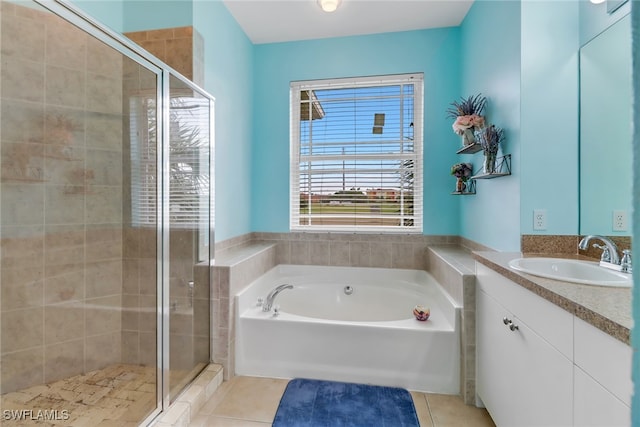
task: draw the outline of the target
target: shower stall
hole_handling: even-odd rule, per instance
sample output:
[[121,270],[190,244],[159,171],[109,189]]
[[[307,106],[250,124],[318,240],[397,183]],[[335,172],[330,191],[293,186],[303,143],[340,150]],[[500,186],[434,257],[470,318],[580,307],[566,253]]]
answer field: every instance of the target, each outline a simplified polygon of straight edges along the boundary
[[60,423],[75,425],[146,425],[164,410],[210,361],[210,268],[213,257],[213,97],[134,44],[94,22],[64,2],[0,0],[0,394],[3,426]]

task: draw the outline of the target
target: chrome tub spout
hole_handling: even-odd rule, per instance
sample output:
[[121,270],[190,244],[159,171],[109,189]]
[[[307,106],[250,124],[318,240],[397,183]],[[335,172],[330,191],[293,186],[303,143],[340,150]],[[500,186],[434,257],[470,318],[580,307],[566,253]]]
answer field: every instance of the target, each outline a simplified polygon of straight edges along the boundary
[[270,311],[273,305],[275,299],[279,293],[286,289],[293,289],[293,285],[287,284],[283,284],[278,286],[272,290],[270,292],[267,296],[262,306],[262,311],[266,312]]

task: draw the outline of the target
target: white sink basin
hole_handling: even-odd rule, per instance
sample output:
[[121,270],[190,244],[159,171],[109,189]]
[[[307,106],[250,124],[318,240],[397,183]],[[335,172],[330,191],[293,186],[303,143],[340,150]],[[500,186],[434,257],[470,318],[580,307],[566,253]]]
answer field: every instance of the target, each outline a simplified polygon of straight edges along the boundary
[[515,259],[509,262],[509,266],[514,269],[522,272],[542,277],[559,280],[583,284],[616,287],[632,287],[632,275],[612,270],[599,266],[597,262],[557,258],[547,258],[533,257],[531,258],[521,258]]

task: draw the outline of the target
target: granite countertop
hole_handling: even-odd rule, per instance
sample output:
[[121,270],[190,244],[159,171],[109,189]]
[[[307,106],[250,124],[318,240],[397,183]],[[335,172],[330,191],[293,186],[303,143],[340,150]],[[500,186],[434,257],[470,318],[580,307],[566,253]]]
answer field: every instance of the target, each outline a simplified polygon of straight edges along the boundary
[[[577,284],[534,276],[511,269],[507,264],[513,259],[523,257],[522,253],[514,252],[510,253],[500,252],[478,251],[473,253],[474,258],[479,262],[529,290],[568,311],[583,320],[623,342],[630,344],[630,330],[633,325],[631,309],[631,288],[618,288]],[[561,255],[564,258],[585,259],[579,256]],[[548,257],[551,255],[530,255],[525,256],[543,256]]]

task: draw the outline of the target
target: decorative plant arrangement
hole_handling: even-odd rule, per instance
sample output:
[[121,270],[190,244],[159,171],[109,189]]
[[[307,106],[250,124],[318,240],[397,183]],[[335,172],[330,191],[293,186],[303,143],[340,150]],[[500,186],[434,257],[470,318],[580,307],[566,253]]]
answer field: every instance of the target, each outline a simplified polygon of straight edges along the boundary
[[474,135],[474,131],[481,129],[485,126],[485,119],[483,115],[486,105],[486,97],[480,94],[466,98],[462,98],[458,101],[452,102],[446,116],[455,120],[452,126],[455,133],[462,136],[462,140],[463,146],[471,145],[475,142]]
[[478,94],[452,102],[446,111],[447,117],[455,119],[452,128],[456,134],[462,136],[462,148],[458,150],[456,154],[472,154],[482,150],[484,154],[483,168],[473,173],[473,165],[469,163],[460,163],[452,165],[450,173],[456,177],[456,191],[451,194],[462,195],[475,194],[476,184],[476,179],[491,179],[511,174],[511,155],[507,154],[498,158],[500,143],[504,141],[505,135],[502,129],[490,124],[484,115],[487,104],[487,98]]
[[469,163],[459,163],[451,166],[451,174],[457,178],[456,187],[456,192],[462,193],[466,188],[466,183],[472,175],[472,165]]
[[476,131],[474,135],[477,141],[483,149],[485,157],[484,162],[484,173],[491,174],[496,172],[496,159],[500,143],[504,140],[504,131],[494,125],[492,125]]

